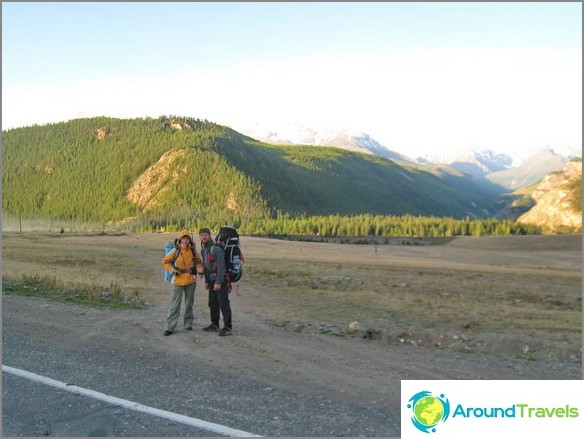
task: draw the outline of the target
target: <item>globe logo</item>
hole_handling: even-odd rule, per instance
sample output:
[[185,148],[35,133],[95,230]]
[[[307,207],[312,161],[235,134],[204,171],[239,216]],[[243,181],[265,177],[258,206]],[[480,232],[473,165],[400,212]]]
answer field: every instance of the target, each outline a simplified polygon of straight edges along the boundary
[[436,432],[436,425],[447,420],[450,412],[450,405],[447,398],[442,394],[438,396],[434,396],[430,391],[423,391],[414,395],[408,402],[407,408],[412,410],[412,422],[417,429],[425,433]]

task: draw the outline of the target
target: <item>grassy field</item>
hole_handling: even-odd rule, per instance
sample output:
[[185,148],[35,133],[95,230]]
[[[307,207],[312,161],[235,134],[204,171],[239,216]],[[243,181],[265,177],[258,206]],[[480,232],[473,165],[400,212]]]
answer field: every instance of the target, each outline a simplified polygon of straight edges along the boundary
[[[244,277],[233,300],[237,308],[275,326],[297,332],[329,334],[341,337],[362,337],[388,343],[403,343],[473,352],[516,355],[531,358],[558,358],[581,361],[582,313],[582,235],[559,235],[555,236],[517,236],[484,238],[462,237],[440,245],[388,245],[340,244],[275,240],[260,238],[242,237],[245,265]],[[3,280],[18,284],[32,277],[66,290],[115,291],[121,300],[128,299],[156,304],[167,304],[169,286],[163,282],[161,262],[165,242],[175,237],[169,234],[13,233],[4,232],[2,242]]]

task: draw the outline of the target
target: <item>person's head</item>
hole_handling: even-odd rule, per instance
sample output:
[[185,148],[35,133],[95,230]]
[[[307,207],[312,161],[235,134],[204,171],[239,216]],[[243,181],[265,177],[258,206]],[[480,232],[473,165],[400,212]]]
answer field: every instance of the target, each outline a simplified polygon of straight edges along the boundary
[[179,234],[178,238],[178,242],[180,246],[185,247],[192,245],[192,240],[188,231],[184,230],[182,230]]
[[205,243],[211,240],[211,233],[209,228],[204,227],[199,230],[199,234],[201,241],[201,242]]

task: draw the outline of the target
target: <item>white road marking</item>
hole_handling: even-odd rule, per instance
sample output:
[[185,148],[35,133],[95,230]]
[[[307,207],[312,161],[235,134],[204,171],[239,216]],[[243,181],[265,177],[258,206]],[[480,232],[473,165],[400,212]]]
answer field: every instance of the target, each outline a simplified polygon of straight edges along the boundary
[[122,399],[91,390],[68,384],[29,372],[3,365],[2,366],[2,371],[63,390],[73,393],[89,397],[128,409],[149,414],[155,416],[223,435],[231,437],[262,437],[254,434],[198,419],[151,407],[142,405],[138,403]]

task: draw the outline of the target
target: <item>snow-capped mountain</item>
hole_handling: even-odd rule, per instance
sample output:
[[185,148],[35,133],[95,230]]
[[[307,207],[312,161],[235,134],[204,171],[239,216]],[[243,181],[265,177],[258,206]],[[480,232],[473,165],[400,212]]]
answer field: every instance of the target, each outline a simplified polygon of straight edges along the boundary
[[522,157],[475,147],[439,152],[412,159],[401,153],[389,149],[364,132],[345,129],[317,129],[294,123],[273,123],[269,124],[260,124],[237,130],[248,136],[263,142],[274,144],[307,145],[336,147],[367,154],[375,154],[395,161],[428,166],[431,172],[436,172],[435,165],[448,165],[439,172],[450,172],[448,168],[471,175],[475,182],[491,185],[496,184],[500,190],[516,189],[539,180],[550,172],[561,170],[569,158],[548,148],[533,152],[529,155]]
[[563,169],[569,158],[560,154],[549,148],[532,151],[530,155],[521,158],[512,156],[508,154],[474,148],[447,154],[428,156],[417,160],[421,163],[430,164],[443,163],[472,176],[478,181],[489,181],[507,190],[515,190],[535,183],[550,173]]
[[482,177],[491,173],[508,169],[516,165],[517,161],[510,155],[489,150],[481,150],[474,147],[469,149],[439,154],[428,155],[418,158],[418,162],[426,164],[448,164],[457,169],[477,177]]
[[271,125],[270,129],[266,129],[257,125],[240,130],[246,135],[266,143],[276,144],[307,145],[336,147],[366,154],[373,154],[394,160],[410,162],[415,162],[415,160],[409,158],[382,145],[366,133],[359,131],[354,131],[346,129],[328,130],[320,130],[293,123],[279,124],[277,128]]
[[486,178],[492,182],[500,185],[506,188],[514,190],[536,183],[550,173],[562,170],[570,159],[557,153],[549,148],[543,148],[536,151],[529,157],[524,160],[520,165],[507,169],[491,173]]

